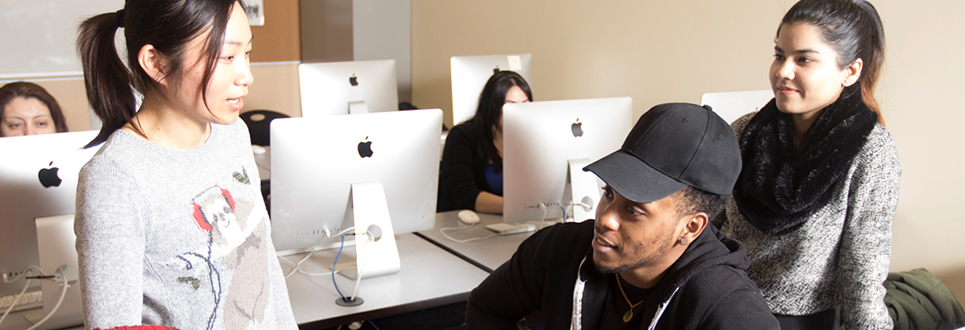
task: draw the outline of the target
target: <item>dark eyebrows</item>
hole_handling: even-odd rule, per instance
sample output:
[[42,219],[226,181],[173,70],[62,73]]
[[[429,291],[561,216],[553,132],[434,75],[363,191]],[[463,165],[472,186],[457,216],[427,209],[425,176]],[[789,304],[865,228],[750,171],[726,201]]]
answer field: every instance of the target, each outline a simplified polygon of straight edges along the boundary
[[[812,49],[802,49],[798,50],[795,50],[791,53],[796,54],[801,54],[820,53],[816,50]],[[781,53],[785,53],[784,50],[777,46],[775,46],[774,49],[777,52]]]
[[[245,46],[245,44],[243,42],[235,40],[226,40],[225,43],[225,45],[236,46]],[[251,44],[253,42],[254,36],[252,36],[247,43],[247,44]]]

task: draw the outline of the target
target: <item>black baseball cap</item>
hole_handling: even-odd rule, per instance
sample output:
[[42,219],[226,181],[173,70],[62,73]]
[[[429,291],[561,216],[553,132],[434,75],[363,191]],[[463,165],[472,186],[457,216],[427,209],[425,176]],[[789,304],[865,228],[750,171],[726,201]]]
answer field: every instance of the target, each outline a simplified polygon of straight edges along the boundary
[[583,171],[591,171],[618,193],[629,200],[639,203],[646,203],[662,199],[688,186],[719,195],[730,195],[741,170],[741,157],[735,133],[728,124],[708,107],[685,103],[668,103],[655,106],[641,116],[630,132],[621,149],[584,167]]

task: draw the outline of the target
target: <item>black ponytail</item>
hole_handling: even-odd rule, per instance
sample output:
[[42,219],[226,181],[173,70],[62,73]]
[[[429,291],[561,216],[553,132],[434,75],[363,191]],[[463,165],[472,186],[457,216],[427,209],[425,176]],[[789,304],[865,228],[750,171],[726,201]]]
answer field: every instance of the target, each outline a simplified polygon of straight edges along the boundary
[[115,45],[115,34],[118,28],[117,13],[105,13],[88,19],[81,24],[77,46],[83,68],[85,85],[88,100],[94,112],[101,120],[103,125],[98,134],[86,147],[90,147],[104,142],[110,134],[123,126],[131,120],[136,112],[134,95],[131,88],[130,73],[119,58]]

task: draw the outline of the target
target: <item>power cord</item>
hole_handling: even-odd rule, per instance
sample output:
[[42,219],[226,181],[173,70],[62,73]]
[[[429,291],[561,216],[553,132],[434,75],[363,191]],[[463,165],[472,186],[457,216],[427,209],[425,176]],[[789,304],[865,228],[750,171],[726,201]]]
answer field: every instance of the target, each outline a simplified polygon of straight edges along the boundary
[[481,240],[483,240],[499,235],[497,234],[491,234],[487,236],[470,238],[461,240],[453,238],[446,233],[446,231],[460,230],[464,230],[472,228],[478,224],[473,224],[468,226],[462,227],[451,227],[441,228],[440,232],[443,236],[452,241],[459,243],[464,243]]
[[64,273],[63,268],[59,268],[58,271],[63,282],[61,284],[63,288],[61,292],[60,296],[57,302],[50,312],[45,315],[45,317],[31,327],[26,330],[34,330],[39,327],[54,315],[61,305],[65,298],[67,290],[69,286],[66,274]]
[[[27,278],[25,286],[15,299],[11,305],[4,313],[0,319],[0,323],[1,325],[7,316],[17,304],[23,296],[29,287],[30,282],[30,278]],[[10,283],[15,281],[26,274],[31,273],[32,269],[36,269],[42,273],[42,270],[37,266],[30,266],[19,275],[12,280],[8,280],[6,272],[3,275],[3,279],[5,283]]]
[[[5,273],[3,276],[4,283],[9,283],[17,281],[23,276],[26,280],[25,286],[12,303],[0,318],[0,324],[1,324],[23,296],[29,287],[30,281],[32,279],[52,279],[51,276],[47,275],[39,266],[33,265],[26,269],[19,275],[12,279],[9,279]],[[65,298],[67,290],[70,286],[66,275],[63,268],[59,268],[57,271],[62,281],[61,285],[63,288],[57,302],[50,312],[45,315],[46,316],[27,330],[33,330],[39,327],[55,314],[63,302]],[[26,276],[36,269],[40,275],[36,277]]]
[[[575,216],[575,212],[574,207],[577,206],[583,207],[582,208],[586,211],[592,210],[592,206],[590,206],[584,203],[580,202],[571,202],[567,204],[567,206],[572,212],[569,216]],[[567,214],[568,214],[564,208],[564,222],[565,222],[567,218]],[[578,221],[578,220],[574,218],[573,221]]]
[[[327,276],[339,272],[335,270],[333,266],[333,272],[319,273],[313,273],[307,272],[301,269],[301,264],[311,258],[318,249],[313,248],[308,251],[308,254],[297,262],[293,262],[285,257],[281,256],[276,257],[281,261],[283,261],[294,268],[286,274],[285,277],[287,279],[297,272],[309,276]],[[344,230],[343,230],[333,236],[342,235],[350,231],[354,230],[354,226]],[[328,229],[324,229],[325,235],[330,238],[333,237]],[[343,239],[342,246],[344,246],[344,237]]]

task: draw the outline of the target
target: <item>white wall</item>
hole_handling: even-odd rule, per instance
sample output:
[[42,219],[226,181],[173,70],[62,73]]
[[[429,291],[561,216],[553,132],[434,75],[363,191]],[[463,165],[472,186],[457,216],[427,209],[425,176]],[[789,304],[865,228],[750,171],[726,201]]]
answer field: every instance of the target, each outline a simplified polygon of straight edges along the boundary
[[77,28],[83,20],[96,14],[115,11],[123,8],[124,0],[48,0],[42,1],[0,0],[0,42],[4,47],[0,54],[0,79],[28,76],[60,75],[64,72],[79,73],[82,69],[74,46],[77,38]]

